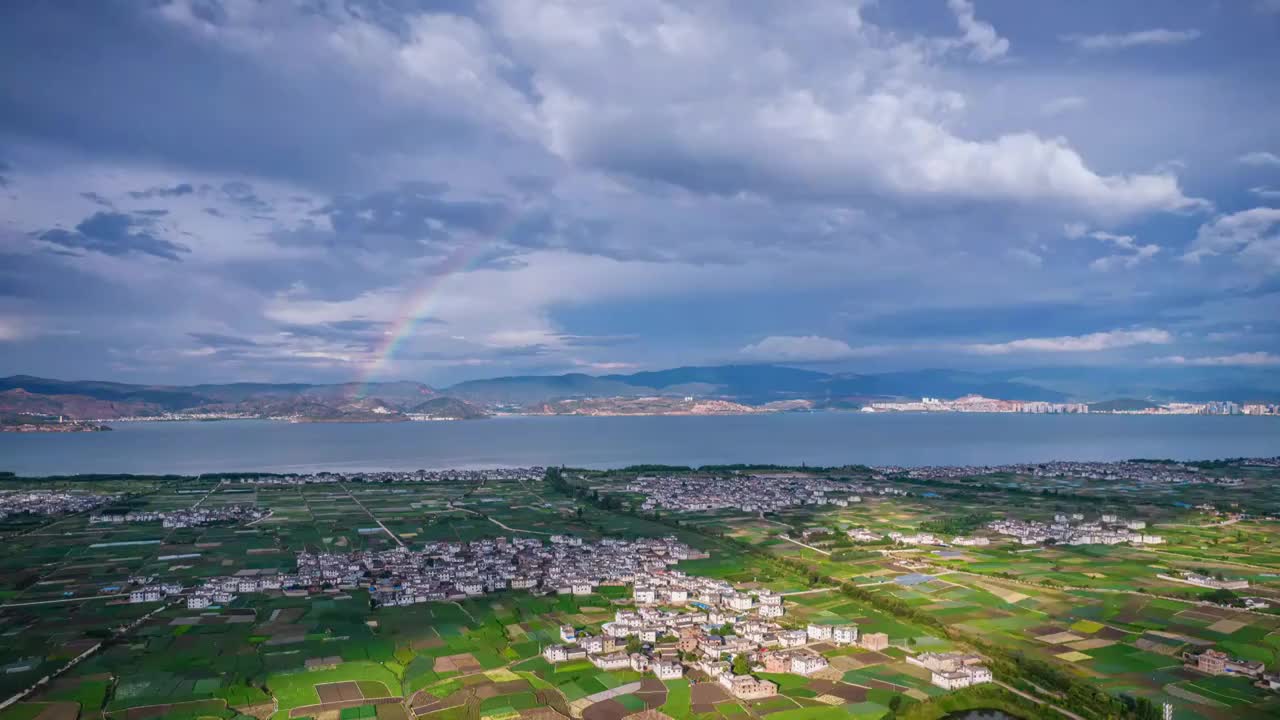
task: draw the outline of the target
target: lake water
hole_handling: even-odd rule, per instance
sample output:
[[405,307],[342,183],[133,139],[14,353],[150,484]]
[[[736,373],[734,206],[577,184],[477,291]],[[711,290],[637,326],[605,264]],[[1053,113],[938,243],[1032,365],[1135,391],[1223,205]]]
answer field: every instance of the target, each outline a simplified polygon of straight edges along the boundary
[[1188,459],[1280,455],[1280,417],[966,414],[867,414],[828,412],[710,417],[505,417],[474,421],[371,424],[298,424],[264,421],[118,423],[106,433],[28,434],[0,433],[0,469],[27,475],[100,472],[171,473],[463,468],[560,464],[596,468],[645,463],[693,465],[746,462],[830,465],[857,463],[873,465],[992,464],[1060,459],[1111,460],[1145,457]]

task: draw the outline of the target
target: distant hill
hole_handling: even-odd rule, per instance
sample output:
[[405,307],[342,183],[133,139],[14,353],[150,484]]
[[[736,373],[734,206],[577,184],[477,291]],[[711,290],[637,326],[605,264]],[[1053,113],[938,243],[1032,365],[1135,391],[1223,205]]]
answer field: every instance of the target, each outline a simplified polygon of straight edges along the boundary
[[1089,411],[1096,412],[1133,411],[1145,410],[1159,407],[1159,405],[1150,401],[1127,398],[1116,399],[1089,404]]
[[[1158,402],[1224,400],[1240,401],[1280,401],[1280,373],[1258,368],[1046,368],[980,372],[934,369],[866,374],[848,372],[830,373],[776,365],[697,366],[598,376],[579,373],[503,377],[466,381],[441,390],[414,381],[359,384],[239,383],[170,386],[91,381],[67,381],[23,375],[0,378],[0,413],[36,414],[81,419],[106,419],[190,411],[337,421],[347,419],[384,421],[405,418],[405,413],[447,417],[477,417],[494,408],[533,412],[602,412],[648,406],[681,413],[682,405],[665,402],[629,403],[628,399],[650,398],[723,402],[767,410],[784,408],[853,409],[877,400],[923,397],[954,398],[970,394],[1009,400],[1094,402],[1096,408],[1139,409]],[[563,401],[608,401],[563,405]]]
[[474,405],[458,398],[443,396],[438,396],[407,409],[408,413],[416,415],[426,415],[434,418],[449,419],[477,419],[489,417],[489,413]]
[[449,387],[445,391],[448,395],[487,405],[492,404],[524,405],[559,398],[640,395],[654,394],[654,389],[641,387],[616,379],[575,373],[555,376],[518,376],[469,381]]

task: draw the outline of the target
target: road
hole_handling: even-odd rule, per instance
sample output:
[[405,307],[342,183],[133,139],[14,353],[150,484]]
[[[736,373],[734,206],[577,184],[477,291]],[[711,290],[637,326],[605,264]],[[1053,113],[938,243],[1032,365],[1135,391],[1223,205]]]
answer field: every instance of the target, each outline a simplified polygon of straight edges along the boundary
[[800,546],[814,551],[826,556],[830,556],[831,552],[800,542],[784,534],[777,536],[780,538]]
[[65,603],[84,602],[94,600],[110,598],[127,597],[130,593],[118,593],[68,598],[63,598],[48,600],[0,604],[0,609]]
[[361,508],[371,520],[377,524],[389,537],[401,547],[407,547],[404,542],[381,521],[369,511],[367,507],[352,493],[346,483],[342,483],[341,486],[348,494],[355,504]]
[[993,680],[993,683],[1013,693],[1038,705],[1044,705],[1057,712],[1073,720],[1086,720],[1082,716],[1054,705],[1034,696],[1008,685],[998,680]]

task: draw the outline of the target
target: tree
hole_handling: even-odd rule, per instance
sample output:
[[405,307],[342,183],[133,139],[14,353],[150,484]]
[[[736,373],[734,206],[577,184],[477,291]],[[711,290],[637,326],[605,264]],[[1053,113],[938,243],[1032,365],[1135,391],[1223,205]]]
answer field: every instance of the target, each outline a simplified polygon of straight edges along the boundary
[[746,675],[750,673],[750,664],[746,654],[739,654],[734,657],[732,664],[732,670],[735,675]]
[[641,643],[638,637],[633,635],[628,638],[626,646],[626,650],[628,654],[633,654],[639,652],[641,648]]
[[891,711],[896,712],[901,708],[902,702],[902,695],[895,695],[889,700],[888,706]]

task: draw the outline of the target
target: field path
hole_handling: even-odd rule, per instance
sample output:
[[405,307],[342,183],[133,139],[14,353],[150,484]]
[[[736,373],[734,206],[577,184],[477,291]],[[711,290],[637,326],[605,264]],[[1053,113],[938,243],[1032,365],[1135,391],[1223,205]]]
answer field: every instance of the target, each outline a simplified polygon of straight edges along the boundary
[[780,538],[792,543],[819,553],[826,556],[830,556],[832,553],[804,543],[796,540],[787,535],[783,534],[778,536]]
[[489,520],[489,521],[502,528],[511,532],[515,532],[550,536],[555,534],[550,532],[536,531],[511,527],[492,517],[481,513],[477,513]]
[[407,547],[405,543],[380,520],[375,516],[368,509],[351,491],[346,483],[341,483],[341,486],[355,504],[361,508],[366,514],[373,521],[395,542],[401,547]]
[[998,680],[992,680],[993,683],[1013,693],[1038,705],[1044,705],[1073,720],[1086,720],[1082,716],[1054,705],[1043,700],[1006,684]]

